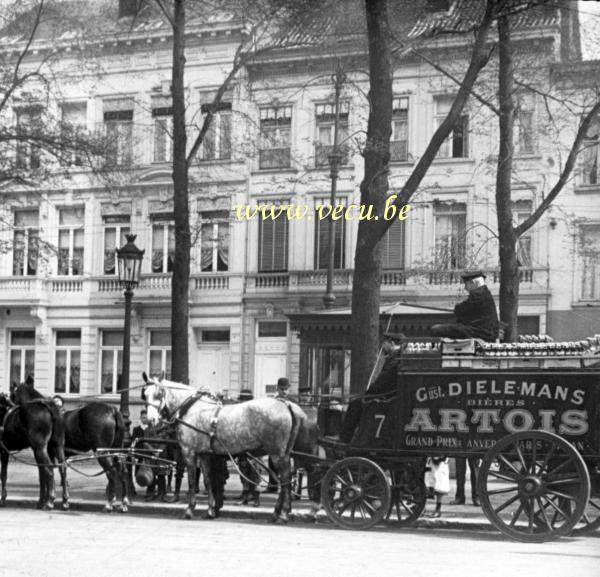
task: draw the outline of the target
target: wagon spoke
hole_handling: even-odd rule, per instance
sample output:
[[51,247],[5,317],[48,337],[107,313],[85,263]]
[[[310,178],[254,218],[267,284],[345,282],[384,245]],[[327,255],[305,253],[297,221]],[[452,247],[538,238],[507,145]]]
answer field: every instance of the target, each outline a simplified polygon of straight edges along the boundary
[[503,480],[514,483],[518,482],[515,478],[508,475],[491,470],[489,470],[488,473],[489,475],[498,479]]
[[513,514],[511,521],[509,525],[510,527],[514,527],[523,510],[523,505],[522,501],[519,505],[519,506],[515,512]]
[[356,503],[354,502],[353,501],[350,515],[353,522],[355,520],[356,508]]
[[509,493],[517,490],[517,487],[510,487],[506,488],[490,490],[486,491],[487,495],[496,495],[500,494]]
[[563,462],[551,471],[548,472],[547,475],[549,477],[555,474],[562,469],[567,465],[572,462],[570,458],[566,458]]
[[537,460],[537,443],[535,442],[534,441],[533,446],[531,458],[531,466],[528,473],[535,474],[536,470]]
[[547,454],[546,454],[543,462],[541,466],[540,467],[540,473],[544,471],[548,465],[550,460],[553,456],[555,452],[556,446],[552,445],[549,450]]
[[551,486],[578,483],[581,481],[579,477],[568,477],[570,478],[566,478],[560,479],[547,481],[547,485]]
[[526,463],[520,446],[518,443],[514,443],[513,445],[516,450],[516,452],[522,467],[522,471],[527,472],[528,472],[529,469]]
[[569,494],[549,489],[547,489],[547,493],[548,493],[557,497],[571,501],[577,501],[577,497]]
[[518,493],[511,498],[498,507],[498,508],[494,509],[494,513],[498,513],[516,501],[519,497]]
[[364,499],[361,504],[362,505],[364,505],[366,509],[367,509],[374,513],[375,511],[376,513],[376,509],[368,500]]
[[568,516],[563,509],[558,506],[553,500],[547,497],[545,497],[545,498],[548,503],[555,511],[555,517],[553,518],[556,518],[556,514],[557,514],[561,515],[566,521],[568,518]]
[[544,507],[540,497],[539,496],[535,498],[538,504],[539,508],[539,509],[545,522],[547,527],[551,528],[553,525],[548,518],[546,512],[545,507]]
[[526,512],[528,516],[528,533],[533,533],[533,523],[535,515],[535,505],[532,498],[528,498],[527,502],[528,504]]
[[520,476],[522,473],[514,467],[514,465],[504,457],[505,456],[500,454],[498,457],[502,462],[512,470],[516,475]]
[[335,479],[339,481],[340,485],[343,487],[347,486],[350,483],[345,479],[343,478],[337,473],[336,472]]

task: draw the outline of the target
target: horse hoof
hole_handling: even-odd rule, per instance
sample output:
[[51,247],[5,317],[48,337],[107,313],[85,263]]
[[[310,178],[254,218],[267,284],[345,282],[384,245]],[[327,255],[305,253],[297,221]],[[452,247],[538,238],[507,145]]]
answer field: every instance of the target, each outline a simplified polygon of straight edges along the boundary
[[186,509],[184,513],[183,519],[190,520],[193,518],[193,513],[190,509]]
[[275,523],[278,524],[283,525],[287,524],[289,520],[287,516],[280,516],[276,519]]
[[104,507],[104,512],[109,513],[110,513],[114,510],[113,509],[112,505],[106,504]]
[[119,511],[122,513],[128,513],[128,509],[127,505],[123,504],[120,508]]
[[61,506],[63,511],[68,511],[70,509],[70,505],[69,502],[62,502],[62,504]]
[[42,509],[45,511],[50,511],[54,509],[54,504],[52,503],[46,503],[43,507]]

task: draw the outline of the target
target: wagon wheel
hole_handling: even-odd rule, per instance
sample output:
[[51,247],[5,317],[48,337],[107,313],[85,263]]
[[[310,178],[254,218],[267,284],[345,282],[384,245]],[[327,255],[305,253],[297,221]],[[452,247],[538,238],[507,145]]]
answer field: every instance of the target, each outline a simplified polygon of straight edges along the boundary
[[581,535],[590,533],[600,528],[600,464],[590,464],[589,469],[591,485],[590,497],[588,501],[587,506],[582,516],[572,532],[575,535]]
[[[589,499],[590,483],[586,464],[572,445],[557,435],[541,431],[526,431],[512,434],[500,440],[483,458],[478,478],[478,492],[483,509],[490,522],[502,533],[514,539],[526,542],[544,542],[569,534],[582,515]],[[497,460],[498,470],[492,467]]]
[[365,458],[359,457],[350,457],[337,462],[328,470],[322,480],[321,495],[322,503],[329,518],[338,526],[349,529],[367,529],[379,523],[385,516],[390,509],[391,495],[390,488],[384,471],[375,463]]
[[427,496],[426,488],[423,479],[417,478],[410,474],[407,479],[404,471],[392,470],[390,472],[392,481],[391,494],[391,505],[387,516],[389,519],[394,512],[396,515],[399,526],[411,526],[419,518],[426,506]]

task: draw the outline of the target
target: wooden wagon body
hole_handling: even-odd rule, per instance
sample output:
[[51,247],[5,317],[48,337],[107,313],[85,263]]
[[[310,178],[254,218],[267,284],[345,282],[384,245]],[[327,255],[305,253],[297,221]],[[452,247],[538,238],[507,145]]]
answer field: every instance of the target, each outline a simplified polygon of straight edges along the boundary
[[486,516],[499,530],[513,538],[525,541],[546,541],[577,531],[591,530],[600,526],[600,363],[597,355],[550,356],[546,355],[478,356],[469,346],[470,354],[443,354],[441,344],[399,357],[396,385],[384,392],[363,395],[360,424],[352,441],[345,449],[345,458],[335,462],[324,476],[321,499],[330,518],[340,526],[366,528],[376,524],[392,510],[401,524],[412,524],[425,508],[426,493],[423,481],[427,457],[472,457],[481,459],[477,491]]

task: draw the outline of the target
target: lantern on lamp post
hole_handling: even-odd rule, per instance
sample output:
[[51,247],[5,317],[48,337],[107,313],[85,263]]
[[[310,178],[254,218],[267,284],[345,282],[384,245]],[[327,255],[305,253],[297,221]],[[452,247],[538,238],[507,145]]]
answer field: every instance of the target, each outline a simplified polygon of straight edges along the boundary
[[126,235],[127,242],[124,246],[117,250],[118,272],[119,283],[124,290],[125,304],[124,336],[123,343],[121,378],[119,383],[120,387],[120,410],[123,416],[126,429],[125,434],[127,445],[130,439],[129,428],[131,423],[129,411],[129,382],[130,360],[131,316],[133,290],[139,283],[141,267],[144,251],[139,249],[134,243],[137,235]]

